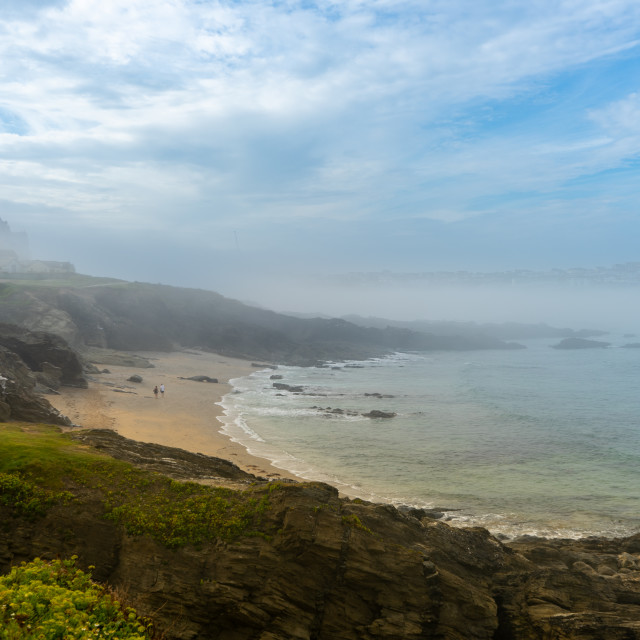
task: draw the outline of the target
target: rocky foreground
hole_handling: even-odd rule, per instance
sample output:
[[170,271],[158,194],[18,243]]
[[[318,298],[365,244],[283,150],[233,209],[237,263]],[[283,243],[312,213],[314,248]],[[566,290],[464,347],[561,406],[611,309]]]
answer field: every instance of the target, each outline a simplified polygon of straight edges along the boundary
[[[640,535],[618,540],[549,541],[535,538],[503,544],[482,528],[458,529],[418,512],[402,513],[391,506],[341,499],[335,489],[322,483],[264,483],[271,506],[264,513],[263,535],[170,549],[147,536],[134,537],[104,518],[101,497],[86,488],[78,503],[54,506],[43,519],[30,520],[14,516],[0,505],[0,572],[6,572],[12,564],[34,558],[78,555],[81,565],[94,565],[93,577],[123,592],[141,614],[151,616],[167,640],[208,639],[242,640],[431,639],[535,639],[626,640],[640,638]],[[240,488],[263,483],[228,462],[180,450],[133,442],[107,430],[74,434],[83,443],[140,466],[181,479],[189,478]]]
[[[107,430],[73,433],[78,442],[136,466],[180,480],[192,480],[238,490],[251,486],[269,495],[269,508],[264,511],[261,534],[170,549],[147,535],[131,536],[122,526],[104,518],[104,489],[74,486],[75,501],[52,506],[42,518],[26,518],[4,503],[0,484],[0,574],[25,559],[78,556],[79,566],[94,566],[93,577],[116,588],[141,614],[151,617],[165,640],[383,640],[387,639],[600,640],[640,640],[640,534],[624,539],[547,540],[530,538],[503,544],[482,528],[456,529],[420,511],[399,512],[395,507],[340,498],[336,489],[321,483],[270,483],[244,472],[228,461],[152,444],[133,442]],[[4,326],[0,343],[0,421],[44,422],[65,425],[70,423],[41,396],[62,384],[84,385],[81,362],[58,338]]]

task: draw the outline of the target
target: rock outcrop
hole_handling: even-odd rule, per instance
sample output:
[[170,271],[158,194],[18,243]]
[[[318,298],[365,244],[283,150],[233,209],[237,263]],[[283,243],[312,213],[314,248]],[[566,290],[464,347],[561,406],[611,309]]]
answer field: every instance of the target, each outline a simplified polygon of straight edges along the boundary
[[33,332],[12,325],[0,324],[0,422],[12,420],[16,421],[41,422],[63,425],[70,425],[70,420],[58,412],[41,394],[52,393],[62,385],[86,387],[87,383],[83,373],[83,366],[79,357],[61,337],[41,332]]
[[178,480],[226,480],[236,482],[238,486],[251,484],[259,480],[266,480],[244,471],[228,460],[153,443],[144,443],[126,438],[110,430],[96,429],[74,433],[73,439],[102,451],[114,458],[131,463],[138,467],[163,474]]
[[275,382],[271,385],[276,389],[281,390],[288,391],[292,393],[301,393],[304,391],[304,387],[300,385],[290,385],[285,383]]
[[363,413],[362,416],[370,418],[377,418],[388,419],[392,418],[396,416],[396,412],[387,412],[379,410],[372,410],[367,413]]
[[[94,577],[123,591],[139,612],[153,617],[165,640],[427,640],[631,640],[640,638],[640,535],[620,540],[551,541],[531,538],[504,545],[482,528],[460,529],[432,519],[419,511],[402,513],[391,506],[343,499],[333,487],[320,483],[264,483],[262,491],[270,496],[260,535],[170,550],[146,536],[134,537],[103,517],[102,499],[85,486],[78,501],[55,506],[42,520],[24,520],[0,505],[0,571],[35,556],[48,557],[78,555],[81,566],[95,565]],[[124,458],[174,474],[184,461],[190,476],[204,478],[221,475],[217,461],[139,443],[124,442],[116,435],[106,431],[75,435],[86,444],[99,445],[103,451],[122,452]],[[260,483],[259,479],[236,474],[231,466],[228,471],[235,481]]]
[[70,425],[70,420],[61,414],[45,399],[37,391],[38,379],[34,373],[27,367],[18,354],[0,345],[0,422],[5,422],[9,420],[33,422],[43,422],[62,425]]
[[582,349],[605,348],[610,346],[610,343],[606,342],[574,337],[566,338],[555,345],[552,345],[552,348],[570,350]]
[[42,332],[33,332],[14,325],[0,324],[0,345],[17,354],[31,371],[43,373],[44,377],[56,384],[84,388],[88,386],[83,371],[83,365],[77,353],[73,351],[64,339],[54,334]]
[[196,375],[189,377],[179,377],[179,379],[201,382],[214,383],[218,383],[218,379],[214,378],[204,375]]

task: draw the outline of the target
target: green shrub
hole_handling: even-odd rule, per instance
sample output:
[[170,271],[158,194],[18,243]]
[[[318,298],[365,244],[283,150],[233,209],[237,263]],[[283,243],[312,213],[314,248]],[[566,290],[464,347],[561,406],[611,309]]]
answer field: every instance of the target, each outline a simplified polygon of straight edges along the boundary
[[68,434],[62,434],[58,428],[45,425],[23,425],[16,423],[0,425],[0,504],[11,508],[15,517],[34,517],[44,515],[54,504],[80,496],[87,490],[97,492],[102,499],[105,517],[123,526],[130,535],[150,535],[167,546],[174,548],[188,544],[198,545],[216,538],[230,540],[242,535],[269,535],[260,529],[263,513],[269,506],[269,495],[284,488],[276,482],[264,489],[257,487],[242,491],[172,480],[163,475],[140,469],[73,442]]
[[151,623],[137,616],[135,610],[123,607],[110,592],[92,581],[90,575],[76,568],[74,555],[71,560],[46,562],[38,558],[13,569],[8,575],[0,577],[0,640],[84,640],[96,638],[127,640],[146,640],[152,637]]
[[218,538],[229,540],[241,535],[255,535],[263,513],[269,506],[268,495],[254,497],[251,491],[242,492],[190,483],[181,483],[157,476],[154,482],[143,490],[138,487],[135,491],[123,490],[117,493],[111,492],[107,501],[107,517],[123,525],[130,535],[150,535],[169,547],[175,547],[191,544],[197,545],[211,539]]
[[26,517],[34,517],[43,515],[50,506],[60,501],[71,499],[72,495],[68,492],[55,492],[41,488],[23,478],[18,474],[0,473],[0,504],[11,507],[19,514]]

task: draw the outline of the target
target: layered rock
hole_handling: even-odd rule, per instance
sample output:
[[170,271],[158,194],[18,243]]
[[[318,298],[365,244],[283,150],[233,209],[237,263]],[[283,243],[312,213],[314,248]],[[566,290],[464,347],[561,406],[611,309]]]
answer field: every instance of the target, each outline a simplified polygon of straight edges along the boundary
[[43,377],[53,382],[54,386],[58,384],[83,388],[88,386],[84,376],[82,363],[78,355],[72,350],[64,339],[54,334],[42,332],[33,332],[14,325],[0,324],[0,345],[16,353],[32,371],[42,373]]
[[[632,640],[640,637],[640,535],[620,540],[589,539],[580,541],[527,539],[505,545],[480,528],[458,529],[432,519],[419,512],[403,514],[391,506],[341,499],[335,489],[319,482],[265,485],[270,503],[262,524],[263,535],[170,550],[148,537],[128,537],[121,528],[103,519],[100,497],[83,487],[81,501],[56,507],[41,521],[21,520],[0,506],[0,572],[21,560],[77,554],[82,565],[95,565],[94,577],[124,591],[141,614],[151,615],[167,640],[337,640],[485,639],[500,640]],[[150,445],[133,444],[107,432],[79,435],[85,444],[97,444],[105,451],[123,452],[125,458],[174,472],[184,463],[191,477],[220,476],[216,460]],[[226,469],[237,482],[260,481]]]
[[65,425],[70,425],[70,420],[64,416],[37,392],[38,380],[32,371],[27,367],[19,356],[5,347],[0,346],[0,423],[10,420],[32,422],[42,422]]
[[41,332],[32,332],[12,325],[0,324],[0,421],[9,421],[46,422],[55,424],[70,425],[69,419],[59,413],[40,393],[53,393],[61,384],[86,388],[87,384],[83,374],[83,365],[78,356],[61,337]]

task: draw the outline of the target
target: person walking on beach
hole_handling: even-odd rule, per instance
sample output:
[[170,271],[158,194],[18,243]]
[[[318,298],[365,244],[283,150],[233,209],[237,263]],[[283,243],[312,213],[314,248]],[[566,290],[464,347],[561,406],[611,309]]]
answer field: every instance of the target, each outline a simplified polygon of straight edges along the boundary
[[154,395],[157,400],[158,397],[158,386],[156,385],[153,390]]
[[160,386],[160,391],[161,397],[164,397],[165,385],[162,383]]

